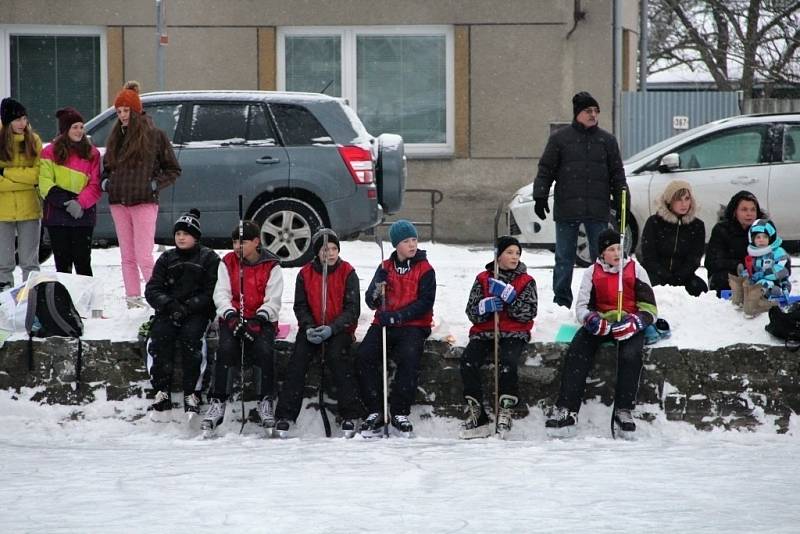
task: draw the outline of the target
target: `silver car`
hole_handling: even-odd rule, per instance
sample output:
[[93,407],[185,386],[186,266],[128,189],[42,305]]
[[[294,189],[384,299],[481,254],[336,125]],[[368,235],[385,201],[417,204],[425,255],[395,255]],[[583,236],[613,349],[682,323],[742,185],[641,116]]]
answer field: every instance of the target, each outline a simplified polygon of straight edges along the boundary
[[[231,230],[239,219],[238,196],[243,195],[244,216],[261,224],[262,242],[288,266],[302,265],[311,258],[311,236],[322,226],[330,227],[344,238],[376,226],[386,214],[396,213],[402,206],[406,175],[406,161],[402,137],[386,133],[376,138],[368,133],[354,111],[343,100],[320,94],[249,91],[177,91],[145,94],[141,98],[144,110],[171,140],[183,172],[175,185],[160,192],[156,239],[160,243],[173,244],[173,225],[176,218],[193,207],[200,209],[204,243],[230,246]],[[96,146],[103,148],[115,120],[115,110],[111,107],[87,123],[87,132]],[[116,236],[105,195],[99,206],[94,238],[99,243],[115,242]]]
[[[789,241],[800,241],[800,186],[800,113],[737,116],[715,121],[682,133],[654,145],[628,158],[624,163],[632,200],[627,235],[631,250],[638,245],[641,231],[647,218],[655,212],[655,205],[669,180],[678,179],[690,182],[699,207],[698,217],[705,222],[707,239],[723,208],[736,192],[745,189],[756,195],[761,205],[775,222],[783,239]],[[508,231],[524,244],[554,249],[555,228],[551,218],[541,221],[533,212],[532,183],[518,190],[508,206]],[[590,259],[585,234],[581,233],[578,244],[578,265],[588,265]]]

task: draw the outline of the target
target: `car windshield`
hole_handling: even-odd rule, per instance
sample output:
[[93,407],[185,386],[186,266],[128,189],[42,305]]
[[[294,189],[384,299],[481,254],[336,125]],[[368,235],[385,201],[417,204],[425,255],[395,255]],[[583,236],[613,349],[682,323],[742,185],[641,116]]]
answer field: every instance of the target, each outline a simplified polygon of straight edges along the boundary
[[641,151],[629,157],[625,160],[625,164],[647,158],[666,147],[674,143],[678,142],[702,132],[710,128],[716,124],[716,120],[715,122],[708,123],[686,131],[666,139],[648,147]]

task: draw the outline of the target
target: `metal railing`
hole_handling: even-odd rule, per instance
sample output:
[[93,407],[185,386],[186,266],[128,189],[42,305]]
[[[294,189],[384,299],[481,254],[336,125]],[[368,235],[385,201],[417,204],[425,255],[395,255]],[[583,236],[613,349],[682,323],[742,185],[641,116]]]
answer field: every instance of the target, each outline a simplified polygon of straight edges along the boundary
[[[404,207],[400,213],[394,214],[392,220],[384,220],[379,226],[389,226],[397,219],[405,218],[409,220],[417,227],[426,227],[430,228],[430,238],[432,242],[436,243],[436,225],[436,205],[442,201],[444,196],[440,190],[423,188],[411,188],[405,189],[405,193],[417,193],[429,195],[429,205],[426,207]],[[414,212],[422,210],[429,220],[420,220],[422,217],[412,217],[411,214],[405,214],[402,212]]]

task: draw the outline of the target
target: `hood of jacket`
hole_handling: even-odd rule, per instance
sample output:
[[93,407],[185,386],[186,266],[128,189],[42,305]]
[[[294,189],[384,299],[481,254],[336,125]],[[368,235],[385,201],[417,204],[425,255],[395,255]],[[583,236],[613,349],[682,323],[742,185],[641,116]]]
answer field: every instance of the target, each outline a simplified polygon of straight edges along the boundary
[[[696,198],[692,192],[689,184],[681,181],[675,180],[675,184],[670,188],[670,183],[656,202],[656,212],[659,217],[672,224],[688,224],[695,220],[697,212],[699,208]],[[691,197],[691,206],[688,212],[684,216],[679,216],[672,211],[669,207],[674,193],[681,189],[689,189]]]

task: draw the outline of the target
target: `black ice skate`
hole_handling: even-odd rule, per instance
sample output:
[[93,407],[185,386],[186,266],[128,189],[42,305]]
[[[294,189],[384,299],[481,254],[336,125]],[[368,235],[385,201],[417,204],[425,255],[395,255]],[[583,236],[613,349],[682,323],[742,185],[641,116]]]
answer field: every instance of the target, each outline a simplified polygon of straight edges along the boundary
[[155,422],[169,422],[171,419],[172,404],[169,392],[162,391],[158,391],[154,398],[154,402],[147,408],[150,413],[150,419]]
[[504,439],[506,434],[510,431],[513,424],[512,415],[513,417],[513,407],[517,405],[518,401],[517,397],[510,395],[502,395],[499,400],[499,404],[500,406],[497,418],[497,426],[496,430],[498,435],[501,439]]
[[550,417],[546,422],[546,431],[549,437],[558,438],[567,438],[575,435],[578,418],[577,412],[571,412],[567,409],[562,407],[555,407]]
[[204,437],[213,437],[216,433],[216,429],[223,423],[226,407],[226,403],[221,401],[218,399],[211,399],[208,411],[201,423],[201,429],[204,433]]
[[623,409],[616,409],[614,415],[613,421],[615,432],[615,436],[618,435],[624,439],[631,440],[635,439],[636,425],[631,414],[631,410]]
[[362,423],[360,429],[360,434],[362,438],[370,439],[375,438],[382,438],[384,434],[384,423],[382,414],[375,412],[368,415],[368,416]]
[[184,396],[184,410],[187,422],[191,423],[195,418],[199,416],[199,411],[201,400],[197,393],[191,393]]
[[352,438],[355,434],[356,429],[354,421],[348,419],[344,419],[341,424],[341,429],[345,438],[348,439]]
[[413,437],[413,426],[409,420],[407,415],[393,415],[391,418],[391,429],[394,434],[400,437],[410,438]]
[[289,437],[289,431],[291,424],[289,420],[283,419],[279,419],[275,425],[274,431],[276,432],[279,438],[284,439]]
[[493,429],[488,416],[480,403],[474,398],[470,396],[464,396],[467,403],[465,420],[458,435],[459,439],[473,439],[489,437],[492,433]]
[[272,397],[264,397],[259,403],[257,407],[257,412],[260,424],[264,429],[267,437],[272,437],[275,425],[275,421],[273,401]]

